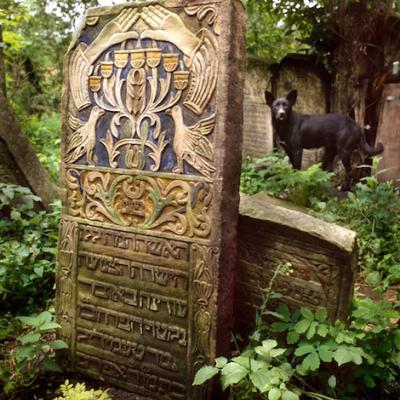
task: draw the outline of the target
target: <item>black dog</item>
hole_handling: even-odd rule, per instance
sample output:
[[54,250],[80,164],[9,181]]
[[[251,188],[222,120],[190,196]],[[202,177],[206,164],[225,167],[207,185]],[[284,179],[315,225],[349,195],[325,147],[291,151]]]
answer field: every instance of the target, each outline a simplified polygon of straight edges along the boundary
[[344,191],[349,190],[352,178],[351,157],[353,150],[358,149],[370,156],[380,154],[384,149],[380,142],[376,148],[367,145],[363,130],[355,121],[344,115],[338,114],[307,115],[294,112],[292,108],[297,98],[297,90],[292,90],[286,97],[275,98],[273,94],[267,91],[265,93],[266,102],[271,109],[273,126],[294,168],[300,169],[303,149],[308,149],[324,147],[325,153],[322,166],[324,170],[333,171],[333,161],[337,154],[341,160],[346,171],[345,180],[340,190]]

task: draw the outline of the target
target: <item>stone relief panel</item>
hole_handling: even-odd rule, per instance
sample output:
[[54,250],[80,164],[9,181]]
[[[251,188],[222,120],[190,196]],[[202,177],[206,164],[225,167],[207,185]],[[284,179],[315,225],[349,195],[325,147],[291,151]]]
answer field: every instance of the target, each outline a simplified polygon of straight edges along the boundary
[[[224,201],[229,207],[222,207],[223,190],[238,192],[234,179],[224,183],[225,169],[239,172],[243,68],[236,46],[243,45],[243,7],[235,0],[188,3],[184,1],[168,0],[162,4],[151,2],[90,9],[67,53],[63,102],[62,163],[62,189],[63,211],[60,233],[57,290],[57,316],[63,327],[61,336],[71,345],[65,360],[71,369],[109,382],[149,399],[203,399],[210,395],[208,387],[193,389],[192,384],[195,372],[217,354],[218,275],[224,261],[222,254],[222,224],[234,226],[239,199]],[[236,79],[234,90],[236,107],[227,108],[228,75],[225,66],[229,60]],[[229,245],[234,255],[235,241],[232,236]],[[220,32],[224,20],[228,30]],[[236,146],[232,149],[224,148],[230,143]],[[222,290],[233,291],[227,284]],[[228,39],[240,35],[233,43]]]
[[291,268],[284,274],[279,274],[272,289],[282,294],[281,300],[294,308],[307,307],[314,309],[326,307],[331,320],[346,319],[351,301],[356,269],[357,250],[355,233],[342,227],[319,220],[301,212],[292,210],[272,203],[268,197],[261,194],[253,196],[243,196],[241,203],[241,214],[239,222],[239,265],[236,289],[237,330],[241,331],[243,326],[251,327],[254,322],[255,310],[262,302],[263,289],[267,288],[277,266],[289,263]]

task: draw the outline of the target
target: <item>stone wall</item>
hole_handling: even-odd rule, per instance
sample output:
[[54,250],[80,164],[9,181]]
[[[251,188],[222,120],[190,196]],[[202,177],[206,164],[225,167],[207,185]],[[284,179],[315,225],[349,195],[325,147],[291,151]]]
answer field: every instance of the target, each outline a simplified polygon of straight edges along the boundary
[[243,136],[243,153],[245,156],[258,157],[273,149],[273,135],[270,110],[265,101],[264,92],[267,88],[270,90],[271,79],[272,73],[264,61],[252,58],[248,58],[245,78],[244,99],[244,113]]
[[303,306],[315,309],[320,306],[326,307],[332,320],[346,318],[352,297],[357,257],[356,236],[354,232],[336,225],[324,222],[299,211],[273,204],[266,195],[260,193],[254,196],[242,196],[240,207],[239,232],[239,262],[235,301],[236,319],[236,331],[245,335],[254,324],[255,309],[261,304],[262,292],[268,285],[275,269],[279,264],[290,263],[292,269],[285,275],[280,275],[275,282],[274,290],[283,294],[282,300],[295,308]]

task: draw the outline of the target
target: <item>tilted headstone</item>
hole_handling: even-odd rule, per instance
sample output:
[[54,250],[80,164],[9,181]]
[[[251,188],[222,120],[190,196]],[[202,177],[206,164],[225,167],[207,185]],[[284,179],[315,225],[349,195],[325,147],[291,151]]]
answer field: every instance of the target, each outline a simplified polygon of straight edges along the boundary
[[60,230],[57,284],[57,317],[62,326],[61,337],[71,345],[64,358],[72,369],[121,387],[150,399],[202,399],[207,397],[207,387],[192,388],[194,372],[215,356],[228,352],[233,310],[233,280],[236,257],[236,235],[241,146],[244,40],[243,7],[239,0],[205,1],[168,1],[135,3],[90,9],[67,54],[64,79],[62,149],[62,221]]
[[33,193],[40,197],[44,206],[47,207],[57,198],[57,191],[56,187],[52,182],[48,172],[41,163],[33,147],[27,138],[23,135],[19,124],[11,108],[3,91],[0,88],[0,182],[15,184],[29,187]]
[[267,288],[277,266],[281,264],[290,263],[291,267],[287,274],[279,275],[272,289],[283,294],[281,300],[294,308],[307,307],[315,310],[319,307],[326,307],[331,320],[346,319],[351,302],[357,263],[356,233],[352,231],[317,219],[302,212],[275,204],[265,195],[261,193],[254,196],[242,196],[240,206],[239,233],[239,262],[237,284],[235,299],[236,320],[236,330],[243,333],[254,325],[255,309],[261,305],[263,290]]

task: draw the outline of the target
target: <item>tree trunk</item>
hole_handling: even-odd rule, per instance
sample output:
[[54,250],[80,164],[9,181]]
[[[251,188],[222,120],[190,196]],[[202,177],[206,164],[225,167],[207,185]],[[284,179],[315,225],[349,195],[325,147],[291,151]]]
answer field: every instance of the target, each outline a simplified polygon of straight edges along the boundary
[[376,134],[379,114],[379,101],[380,93],[376,94],[375,83],[385,69],[385,58],[384,49],[386,26],[387,19],[392,8],[393,0],[376,0],[344,1],[338,0],[336,10],[336,19],[337,23],[334,28],[338,43],[334,55],[334,92],[333,111],[345,113],[355,118],[358,123],[363,126],[368,124],[372,128],[367,138],[371,144]]
[[2,31],[2,27],[0,24],[0,89],[4,94],[6,97],[6,83],[5,68],[4,57],[3,46]]

